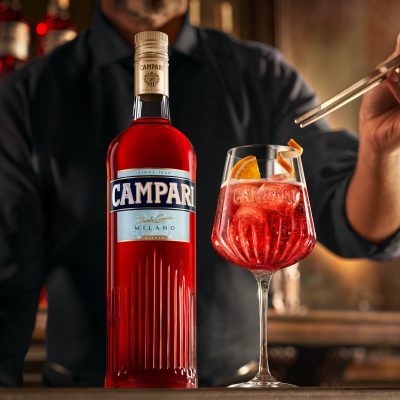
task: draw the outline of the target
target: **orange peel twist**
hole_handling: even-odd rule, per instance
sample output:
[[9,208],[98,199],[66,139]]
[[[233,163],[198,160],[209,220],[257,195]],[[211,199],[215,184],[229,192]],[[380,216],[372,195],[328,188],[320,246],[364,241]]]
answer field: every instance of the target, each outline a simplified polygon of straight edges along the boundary
[[285,151],[281,151],[277,153],[276,159],[277,163],[283,167],[291,177],[292,176],[294,175],[294,169],[291,162],[288,161],[288,159],[295,158],[297,158],[301,156],[303,152],[303,148],[293,139],[290,139],[288,143],[287,143],[289,147],[290,147],[294,150]]

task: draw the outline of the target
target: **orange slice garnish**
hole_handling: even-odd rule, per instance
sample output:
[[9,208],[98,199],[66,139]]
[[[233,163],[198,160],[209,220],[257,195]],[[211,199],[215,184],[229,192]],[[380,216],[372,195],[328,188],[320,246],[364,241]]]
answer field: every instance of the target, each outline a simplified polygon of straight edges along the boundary
[[286,151],[282,151],[277,153],[276,160],[278,163],[280,165],[285,169],[290,176],[294,176],[294,169],[292,163],[288,161],[288,159],[295,158],[296,158],[302,155],[303,151],[303,149],[294,139],[290,139],[288,143],[288,146],[292,148],[294,150]]
[[261,177],[256,157],[251,155],[246,157],[245,157],[238,161],[233,167],[230,174],[230,178],[241,179],[260,179]]

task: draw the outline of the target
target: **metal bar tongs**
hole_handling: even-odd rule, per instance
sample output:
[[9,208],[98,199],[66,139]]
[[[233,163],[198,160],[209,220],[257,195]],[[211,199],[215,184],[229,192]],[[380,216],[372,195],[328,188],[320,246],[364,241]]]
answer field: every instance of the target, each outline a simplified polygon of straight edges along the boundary
[[320,119],[348,103],[380,84],[386,77],[387,73],[394,69],[400,74],[400,56],[396,56],[387,62],[383,64],[366,76],[342,91],[333,97],[322,103],[318,106],[296,118],[294,122],[300,125],[301,128],[305,127]]

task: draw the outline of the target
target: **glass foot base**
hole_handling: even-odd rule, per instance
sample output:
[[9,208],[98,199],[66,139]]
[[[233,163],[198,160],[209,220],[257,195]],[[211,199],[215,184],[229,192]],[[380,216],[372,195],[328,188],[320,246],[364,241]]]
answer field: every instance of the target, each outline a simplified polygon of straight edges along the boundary
[[251,380],[250,381],[232,385],[228,386],[228,388],[242,388],[259,389],[278,388],[276,389],[283,388],[296,388],[296,386],[291,384],[279,382],[274,380],[264,380],[256,377]]

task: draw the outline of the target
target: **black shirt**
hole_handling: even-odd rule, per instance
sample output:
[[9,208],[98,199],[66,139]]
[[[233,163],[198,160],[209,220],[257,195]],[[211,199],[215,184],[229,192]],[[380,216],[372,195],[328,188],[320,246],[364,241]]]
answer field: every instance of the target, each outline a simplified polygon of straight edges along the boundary
[[[49,301],[47,335],[48,364],[45,371],[47,383],[57,385],[103,385],[105,354],[106,169],[105,164],[107,147],[113,138],[130,124],[133,104],[133,53],[97,9],[89,30],[44,58],[38,59],[5,80],[0,87],[0,380],[3,385],[20,384],[23,360],[30,342],[40,288],[46,281]],[[196,149],[198,160],[197,204],[198,238],[197,274],[198,278],[198,369],[201,383],[215,384],[230,376],[243,364],[258,357],[258,317],[255,280],[249,272],[229,264],[217,256],[209,242],[226,152],[229,148],[243,144],[260,143],[284,144],[293,136],[304,148],[303,162],[319,242],[344,257],[388,258],[399,254],[398,235],[378,246],[368,243],[355,234],[347,221],[344,208],[346,186],[354,169],[357,152],[357,139],[345,132],[331,133],[323,121],[300,131],[293,123],[294,117],[314,106],[314,96],[295,71],[286,64],[276,50],[265,45],[236,40],[218,31],[194,28],[186,21],[170,52],[170,104],[173,124],[187,135]]]

